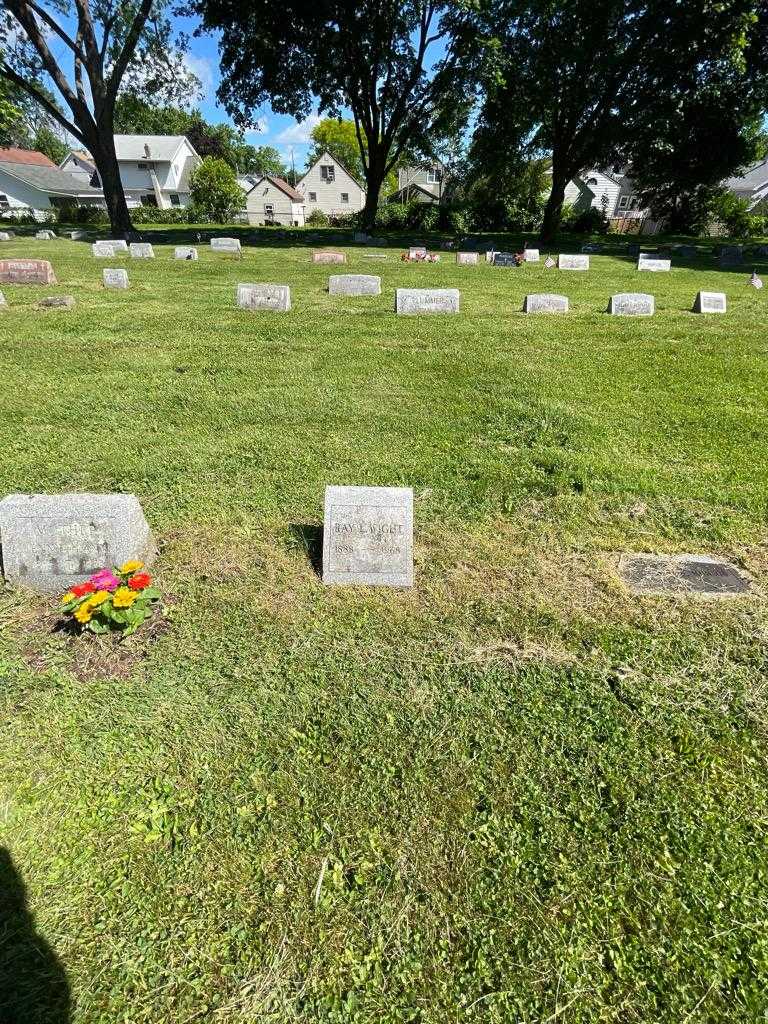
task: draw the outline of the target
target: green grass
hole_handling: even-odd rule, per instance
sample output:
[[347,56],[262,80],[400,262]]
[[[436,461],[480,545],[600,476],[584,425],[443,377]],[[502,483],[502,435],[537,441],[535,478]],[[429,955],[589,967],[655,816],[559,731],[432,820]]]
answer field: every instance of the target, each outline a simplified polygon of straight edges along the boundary
[[[757,1022],[768,1012],[768,771],[765,742],[768,618],[760,592],[767,578],[768,295],[746,287],[749,269],[719,272],[710,256],[682,263],[669,274],[638,274],[629,258],[593,255],[590,273],[456,266],[450,254],[435,266],[367,261],[350,248],[348,272],[381,274],[384,294],[373,299],[330,297],[324,289],[333,267],[313,266],[302,243],[246,249],[242,262],[202,249],[199,263],[174,263],[171,245],[156,245],[156,261],[93,260],[85,243],[14,240],[1,253],[51,258],[58,288],[2,287],[10,306],[0,317],[0,491],[125,491],[137,493],[161,545],[156,577],[173,602],[171,627],[129,661],[51,633],[46,600],[0,592],[0,842],[14,863],[0,861],[0,1021],[4,1024],[251,1024],[256,1021],[541,1024]],[[322,587],[313,565],[326,483],[409,485],[415,489],[417,586],[411,592]],[[615,574],[621,551],[698,551],[727,555],[754,576],[759,594],[732,602],[630,597]],[[397,318],[392,311],[396,286],[459,286],[463,307],[459,317]],[[238,281],[290,283],[293,311],[250,315],[233,307]],[[650,321],[613,318],[604,313],[610,294],[635,289],[654,293],[658,312]],[[560,291],[572,299],[568,317],[525,317],[521,299],[533,291]],[[726,291],[727,317],[689,313],[697,289]],[[104,292],[100,273],[105,265],[129,268],[130,292]],[[40,296],[74,294],[75,311],[37,311]],[[14,871],[26,888],[26,904],[8,885]]]

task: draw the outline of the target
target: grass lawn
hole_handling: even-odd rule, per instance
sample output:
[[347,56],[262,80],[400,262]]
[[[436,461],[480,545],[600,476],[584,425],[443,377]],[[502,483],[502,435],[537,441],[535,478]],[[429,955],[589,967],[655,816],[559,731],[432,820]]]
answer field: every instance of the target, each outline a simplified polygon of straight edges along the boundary
[[[89,244],[16,238],[0,254],[49,258],[60,281],[56,288],[3,286],[10,307],[0,315],[0,492],[136,492],[162,548],[154,572],[173,605],[169,628],[148,642],[137,635],[120,655],[107,643],[77,644],[51,629],[50,601],[0,590],[0,1023],[5,1024],[251,1024],[257,1022],[559,1024],[757,1022],[768,1012],[768,770],[766,750],[768,515],[768,293],[746,287],[751,267],[719,272],[711,256],[675,262],[671,274],[639,274],[626,254],[593,256],[589,273],[475,266],[400,264],[398,249],[379,263],[350,246],[347,268],[310,265],[308,245],[293,241],[246,248],[241,261],[202,248],[199,263],[173,262],[171,245],[155,244],[155,261],[93,259]],[[323,587],[316,572],[323,494],[328,482],[414,487],[416,587],[411,591]],[[746,569],[757,585],[751,597],[716,601],[631,597],[616,575],[622,551],[721,553]],[[404,319],[393,313],[396,286],[460,287],[460,316]],[[248,313],[234,308],[235,285],[243,280],[290,284],[291,313]],[[380,273],[383,295],[355,299],[326,294],[328,274]],[[604,313],[610,294],[651,291],[658,307],[652,319],[618,319]],[[570,296],[569,316],[523,316],[522,296],[542,290]],[[690,313],[697,289],[727,292],[727,316]],[[103,267],[128,267],[130,291],[104,291]],[[38,299],[71,293],[76,310],[37,310]]]

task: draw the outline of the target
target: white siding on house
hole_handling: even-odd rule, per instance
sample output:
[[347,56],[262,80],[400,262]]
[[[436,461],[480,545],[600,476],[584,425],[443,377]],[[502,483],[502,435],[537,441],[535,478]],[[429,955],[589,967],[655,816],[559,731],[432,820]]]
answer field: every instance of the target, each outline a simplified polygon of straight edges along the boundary
[[[315,163],[300,180],[296,189],[304,195],[306,216],[310,216],[313,210],[318,209],[330,216],[362,210],[365,204],[365,191],[338,162],[326,152]],[[321,170],[326,167],[331,167],[333,180],[329,181]]]
[[50,209],[51,205],[49,196],[28,184],[13,177],[0,169],[0,214],[15,211],[33,210],[33,211]]
[[270,223],[277,223],[289,226],[293,225],[304,226],[304,205],[286,194],[276,184],[265,178],[255,184],[245,198],[245,207],[249,224],[256,225]]
[[613,216],[616,209],[621,188],[620,182],[600,171],[590,170],[567,184],[565,192],[565,202],[573,206],[578,210],[585,210],[593,207],[599,210],[603,209],[603,196],[607,199],[605,209],[608,217]]
[[[409,166],[398,170],[398,192],[407,189],[409,185],[418,185],[425,191],[431,194],[436,201],[440,200],[445,183],[443,169],[436,166],[431,168],[416,166]],[[413,198],[422,201],[430,201],[420,190],[414,190]]]

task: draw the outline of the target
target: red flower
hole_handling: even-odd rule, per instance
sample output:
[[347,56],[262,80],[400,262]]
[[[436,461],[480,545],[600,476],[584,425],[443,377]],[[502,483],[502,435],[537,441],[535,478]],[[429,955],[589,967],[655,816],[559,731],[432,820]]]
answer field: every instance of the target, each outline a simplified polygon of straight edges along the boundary
[[71,592],[78,598],[83,596],[86,594],[95,592],[96,588],[92,582],[86,580],[86,582],[76,585],[71,588]]
[[141,590],[147,587],[151,582],[151,574],[140,572],[133,575],[131,579],[128,582],[129,588],[135,591]]

